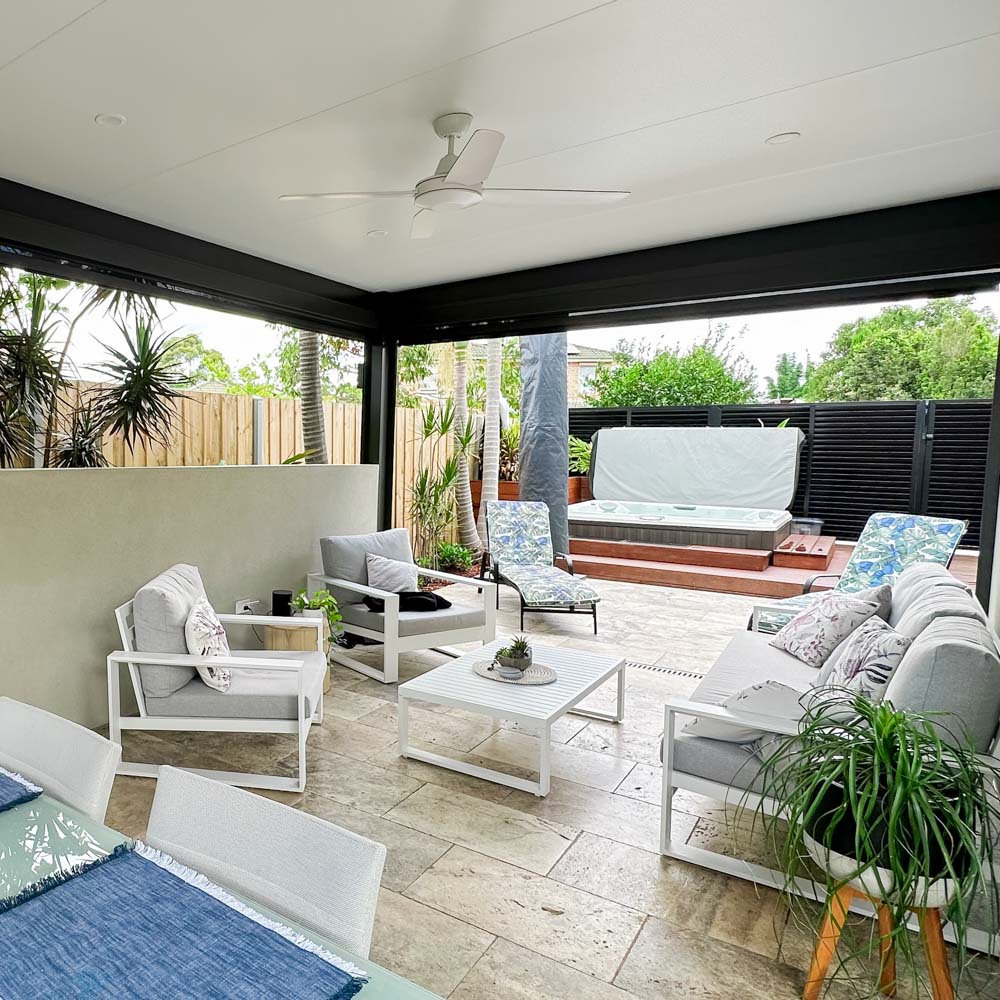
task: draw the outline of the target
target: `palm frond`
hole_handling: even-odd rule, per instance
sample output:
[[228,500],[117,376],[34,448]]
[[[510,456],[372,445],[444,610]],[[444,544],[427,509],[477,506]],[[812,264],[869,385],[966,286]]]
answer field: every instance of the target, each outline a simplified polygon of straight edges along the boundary
[[110,465],[103,451],[104,424],[92,404],[84,404],[73,411],[69,431],[56,435],[51,456],[51,465],[56,468],[102,468]]
[[123,322],[119,324],[126,342],[124,350],[102,344],[112,357],[110,361],[94,367],[113,381],[99,389],[95,410],[108,431],[121,435],[127,447],[132,450],[137,442],[155,442],[166,444],[171,424],[176,415],[176,402],[184,397],[185,376],[181,368],[170,360],[170,334],[155,335],[152,323],[140,319],[135,324],[133,334]]

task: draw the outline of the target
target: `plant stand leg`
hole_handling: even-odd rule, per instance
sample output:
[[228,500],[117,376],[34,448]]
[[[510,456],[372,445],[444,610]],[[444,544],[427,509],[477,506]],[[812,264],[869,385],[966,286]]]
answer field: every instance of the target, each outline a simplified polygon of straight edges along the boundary
[[829,898],[810,965],[803,994],[803,1000],[819,1000],[830,965],[835,954],[838,943],[854,893],[850,886],[842,886]]
[[894,928],[894,922],[892,912],[885,903],[878,903],[877,908],[879,939],[880,969],[880,990],[883,995],[891,997],[896,996],[896,961],[895,946],[892,936]]
[[928,908],[917,911],[922,934],[932,993],[934,1000],[954,1000],[954,990],[952,985],[943,936],[939,910]]

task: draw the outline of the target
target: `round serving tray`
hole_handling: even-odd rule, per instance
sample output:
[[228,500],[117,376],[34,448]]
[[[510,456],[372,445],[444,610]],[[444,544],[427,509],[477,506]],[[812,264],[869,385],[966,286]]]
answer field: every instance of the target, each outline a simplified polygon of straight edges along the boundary
[[517,679],[511,679],[501,676],[497,667],[488,661],[480,661],[473,664],[473,668],[476,673],[484,678],[504,683],[518,685],[544,685],[554,682],[557,678],[556,672],[550,667],[534,663],[524,671],[522,677]]

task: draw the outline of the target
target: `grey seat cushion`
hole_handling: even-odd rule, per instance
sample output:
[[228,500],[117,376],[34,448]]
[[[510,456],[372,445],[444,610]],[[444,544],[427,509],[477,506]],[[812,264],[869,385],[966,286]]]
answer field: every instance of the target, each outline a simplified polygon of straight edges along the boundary
[[[485,609],[453,604],[451,608],[430,612],[403,611],[399,615],[399,636],[408,636],[428,634],[438,632],[469,628],[485,627]],[[355,624],[379,632],[384,632],[384,614],[370,611],[365,604],[354,603],[340,606],[345,625]]]
[[745,745],[681,733],[677,733],[674,740],[674,752],[673,767],[676,771],[728,785],[760,792],[762,787],[760,772],[761,760],[754,751],[755,745]]
[[[185,564],[176,564],[146,584],[136,593],[133,605],[136,651],[188,654],[185,636],[185,626],[189,612],[196,601],[205,598],[205,589],[197,567]],[[180,689],[197,675],[194,667],[167,665],[141,665],[139,669],[143,692],[146,697],[165,697]]]
[[[146,708],[150,716],[164,717],[262,719],[295,719],[297,715],[297,676],[291,672],[233,668],[231,688],[225,693],[207,687],[197,675],[180,689],[165,697],[146,697]],[[314,713],[321,697],[327,666],[324,654],[318,651],[302,652],[259,650],[233,650],[231,655],[268,659],[301,659],[305,661],[305,676],[304,683],[307,717]]]
[[[325,575],[365,585],[368,581],[366,557],[370,553],[390,559],[413,563],[413,555],[408,531],[404,527],[361,535],[327,536],[320,539],[321,556]],[[330,591],[341,606],[358,602],[358,593],[331,586]]]
[[771,646],[769,635],[744,631],[736,634],[691,695],[690,700],[716,705],[720,704],[729,696],[749,686],[768,680],[773,680],[803,691],[808,690],[818,674],[818,670],[805,664],[789,653]]
[[[715,705],[721,704],[727,697],[751,685],[768,680],[775,680],[802,691],[808,690],[818,673],[817,669],[803,663],[793,656],[769,644],[770,635],[742,631],[735,636],[690,696],[690,700]],[[674,770],[709,780],[759,791],[759,759],[753,751],[753,746],[685,734],[679,731],[686,720],[678,717],[674,748]]]
[[935,563],[916,563],[903,571],[892,588],[892,606],[888,621],[893,628],[907,612],[912,604],[928,592],[937,588],[945,588],[959,591],[971,595],[971,590],[948,571],[945,567]]
[[987,625],[973,618],[944,617],[931,622],[912,643],[890,680],[884,696],[897,708],[919,712],[947,713],[946,717],[932,721],[945,737],[967,734],[978,752],[986,752],[991,745],[1000,715],[1000,658],[993,634]]

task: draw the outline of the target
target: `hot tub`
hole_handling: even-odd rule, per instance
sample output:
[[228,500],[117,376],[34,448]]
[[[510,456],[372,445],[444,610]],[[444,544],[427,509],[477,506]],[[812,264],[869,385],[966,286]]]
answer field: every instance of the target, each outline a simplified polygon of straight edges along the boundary
[[631,501],[589,500],[568,507],[570,535],[576,538],[632,541],[642,543],[685,545],[698,545],[769,550],[776,548],[790,533],[792,516],[788,510],[693,505]]

